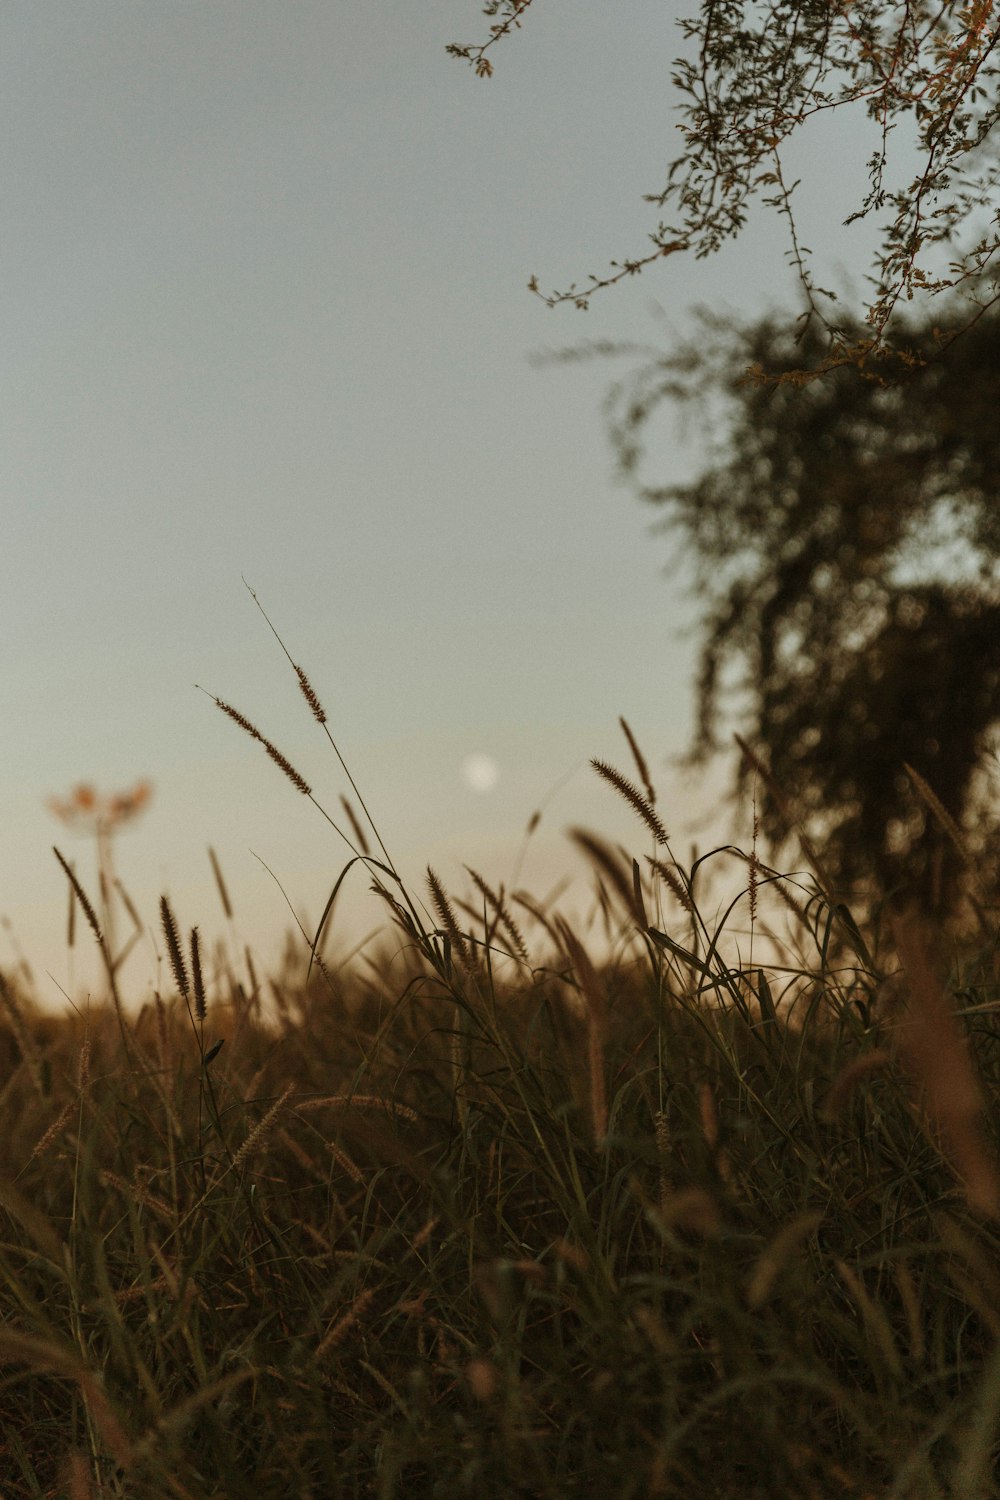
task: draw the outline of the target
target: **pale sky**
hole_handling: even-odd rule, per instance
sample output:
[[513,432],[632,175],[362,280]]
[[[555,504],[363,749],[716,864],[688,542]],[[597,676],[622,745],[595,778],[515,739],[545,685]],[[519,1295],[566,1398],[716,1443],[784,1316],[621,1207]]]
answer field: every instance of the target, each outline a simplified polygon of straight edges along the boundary
[[[269,864],[300,913],[315,921],[347,855],[322,817],[194,684],[234,704],[285,752],[335,817],[345,779],[240,577],[246,577],[325,704],[333,733],[403,874],[422,897],[426,864],[461,894],[466,863],[506,885],[527,819],[559,781],[519,878],[538,897],[580,867],[563,830],[581,824],[642,852],[649,839],[586,762],[597,755],[634,774],[617,716],[628,718],[661,786],[660,811],[682,854],[715,792],[700,798],[668,766],[689,732],[695,607],[664,573],[669,543],[649,535],[656,518],[616,485],[599,402],[619,366],[536,367],[531,355],[591,338],[660,338],[650,310],[657,301],[678,333],[697,301],[752,315],[795,296],[781,224],[765,217],[715,261],[670,263],[594,300],[590,313],[546,309],[525,285],[561,286],[641,249],[654,220],[641,195],[658,189],[675,148],[668,66],[679,45],[672,4],[544,0],[496,54],[496,77],[482,82],[444,46],[485,34],[477,0],[270,0],[9,0],[0,13],[0,422],[2,433],[0,904],[49,1004],[87,979],[93,941],[82,932],[72,975],[65,943],[66,882],[50,849],[57,842],[94,891],[94,849],[56,823],[44,801],[86,779],[109,793],[149,778],[153,802],[116,846],[118,871],[159,944],[157,901],[167,891],[183,928],[224,929],[205,849],[214,845],[233,894],[238,932],[267,965],[289,926],[285,901],[251,851]],[[356,870],[332,950],[381,921],[381,908]],[[810,200],[836,222],[856,205],[822,141],[823,175]],[[157,972],[148,939],[128,962],[124,989],[140,1000]],[[660,477],[683,476],[694,461],[664,434]],[[15,961],[11,935],[0,931],[0,967]]]

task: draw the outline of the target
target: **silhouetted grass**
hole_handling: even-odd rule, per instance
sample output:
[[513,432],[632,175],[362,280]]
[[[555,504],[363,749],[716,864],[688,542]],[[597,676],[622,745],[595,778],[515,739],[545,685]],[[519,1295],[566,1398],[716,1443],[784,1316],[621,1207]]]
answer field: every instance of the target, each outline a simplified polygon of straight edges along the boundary
[[[641,790],[603,761],[597,771],[633,808],[654,850],[640,862],[588,835],[602,909],[623,936],[599,965],[567,919],[472,872],[472,897],[456,897],[429,871],[430,916],[401,880],[352,782],[381,854],[377,860],[349,803],[351,866],[363,860],[392,920],[379,960],[335,971],[305,944],[263,987],[233,953],[209,959],[192,933],[192,982],[169,901],[161,909],[176,988],[135,1013],[114,992],[105,1008],[48,1018],[8,979],[0,987],[0,1495],[169,1500],[365,1497],[581,1497],[986,1497],[1000,1494],[996,1443],[1000,1393],[1000,1281],[995,1112],[1000,1073],[996,928],[980,901],[978,932],[958,942],[901,915],[866,932],[827,892],[776,876],[753,850],[744,862],[761,951],[766,901],[793,926],[763,964],[734,961],[726,928],[709,925],[693,871],[674,860],[637,745]],[[287,773],[286,759],[236,710],[225,709]],[[297,667],[307,706],[329,736],[319,697]]]

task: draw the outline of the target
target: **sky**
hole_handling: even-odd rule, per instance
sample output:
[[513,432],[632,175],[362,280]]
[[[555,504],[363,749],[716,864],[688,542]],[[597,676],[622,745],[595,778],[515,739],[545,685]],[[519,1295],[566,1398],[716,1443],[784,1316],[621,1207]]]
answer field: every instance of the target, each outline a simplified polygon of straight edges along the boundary
[[[94,842],[59,824],[46,802],[85,781],[110,794],[150,781],[151,802],[115,842],[116,868],[148,930],[124,969],[123,988],[138,999],[164,977],[157,903],[167,892],[183,929],[225,930],[207,852],[214,847],[233,898],[236,936],[266,967],[283,942],[293,910],[315,922],[349,853],[319,812],[205,694],[234,704],[297,767],[334,818],[347,782],[247,584],[322,699],[333,736],[401,873],[420,896],[428,863],[451,891],[466,893],[465,864],[509,889],[528,818],[545,809],[516,881],[541,899],[566,875],[588,884],[565,830],[580,825],[640,852],[649,846],[641,824],[587,765],[598,756],[635,775],[618,717],[627,717],[655,775],[661,813],[681,855],[718,826],[720,776],[699,787],[671,764],[688,744],[697,612],[650,513],[615,481],[600,401],[620,366],[540,364],[534,356],[590,339],[660,339],[700,302],[747,317],[796,299],[781,222],[763,215],[718,258],[665,265],[593,300],[590,312],[545,308],[526,283],[559,288],[641,248],[676,137],[669,63],[681,44],[673,5],[629,0],[613,7],[546,0],[495,53],[496,76],[480,81],[444,47],[486,34],[477,1],[49,0],[44,6],[12,0],[0,12],[0,515],[0,691],[4,728],[0,753],[0,969],[27,960],[44,1005],[93,984],[95,947],[86,933],[66,948],[66,880],[51,850],[56,843],[96,896]],[[344,955],[385,917],[356,869],[336,913],[329,952]],[[806,213],[843,219],[857,195],[830,165],[832,140],[814,137],[808,148],[824,171],[803,200]],[[663,480],[693,473],[699,454],[664,429],[656,455]]]

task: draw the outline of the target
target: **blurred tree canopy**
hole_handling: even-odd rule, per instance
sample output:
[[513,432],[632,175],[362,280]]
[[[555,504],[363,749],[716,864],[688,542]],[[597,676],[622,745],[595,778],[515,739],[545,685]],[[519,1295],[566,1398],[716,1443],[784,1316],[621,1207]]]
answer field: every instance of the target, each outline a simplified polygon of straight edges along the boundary
[[[760,791],[768,831],[778,841],[791,818],[826,849],[827,864],[844,884],[873,875],[889,890],[908,890],[929,905],[948,899],[958,858],[938,818],[928,816],[928,797],[972,846],[984,843],[985,779],[1000,711],[1000,289],[1000,168],[995,139],[1000,113],[1000,7],[990,0],[693,0],[669,71],[679,114],[680,145],[659,188],[645,198],[660,214],[644,252],[616,262],[585,285],[539,295],[585,309],[592,295],[678,253],[708,256],[741,233],[756,202],[782,214],[805,302],[801,317],[744,324],[703,313],[697,336],[672,352],[651,351],[611,396],[612,432],[623,474],[685,543],[703,605],[696,750],[704,756],[716,747],[724,702],[775,775]],[[852,310],[814,279],[812,254],[799,233],[787,148],[818,116],[845,110],[868,121],[870,146],[851,223],[867,219],[880,230],[866,305]],[[688,484],[650,485],[641,473],[655,414],[677,404],[695,417],[711,451],[699,478]],[[447,49],[487,79],[498,49],[525,26],[534,0],[486,0],[487,36]],[[675,18],[664,3],[665,33]]]
[[[874,874],[886,890],[906,890],[931,905],[945,899],[956,866],[956,851],[904,770],[907,763],[924,779],[973,848],[983,846],[987,773],[1000,704],[1000,316],[986,315],[932,363],[880,360],[877,377],[844,365],[820,381],[776,380],[816,353],[823,336],[814,328],[797,340],[780,317],[745,325],[702,312],[695,338],[667,353],[651,351],[608,396],[611,432],[622,474],[641,497],[667,512],[660,529],[679,537],[694,567],[695,591],[703,602],[695,756],[716,750],[725,705],[773,773],[775,787],[758,786],[764,827],[779,844],[792,816],[825,851],[828,865],[845,884]],[[642,478],[654,416],[677,406],[698,422],[699,442],[709,442],[709,460],[693,483],[654,485]]]
[[[1000,247],[1000,219],[996,201],[1000,176],[993,133],[999,117],[1000,11],[991,0],[702,0],[695,14],[678,21],[664,3],[665,42],[670,25],[682,35],[669,74],[678,102],[682,148],[670,163],[665,183],[645,199],[662,213],[643,252],[612,263],[605,275],[544,295],[549,306],[566,300],[584,309],[594,293],[680,251],[706,257],[743,230],[753,200],[760,200],[787,219],[790,258],[805,290],[807,319],[823,329],[824,338],[810,347],[816,372],[861,360],[895,343],[892,326],[908,301],[958,286],[974,289],[978,304],[968,311],[968,322],[1000,296],[1000,284],[987,273]],[[848,223],[870,218],[881,235],[871,277],[873,294],[865,312],[841,318],[835,294],[815,284],[811,252],[796,229],[793,180],[788,177],[784,149],[815,117],[847,109],[870,121],[870,158],[857,164],[864,187]],[[447,51],[469,63],[480,77],[491,77],[496,47],[526,25],[532,0],[487,0],[488,35],[477,44],[451,44]],[[933,325],[923,329],[933,344]]]

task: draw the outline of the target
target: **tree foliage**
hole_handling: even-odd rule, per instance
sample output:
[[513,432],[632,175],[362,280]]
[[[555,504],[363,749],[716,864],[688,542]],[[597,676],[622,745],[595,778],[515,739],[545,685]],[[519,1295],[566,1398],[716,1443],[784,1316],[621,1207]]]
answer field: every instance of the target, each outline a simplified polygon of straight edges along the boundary
[[[662,215],[648,236],[650,248],[611,264],[606,275],[544,295],[549,306],[567,300],[584,309],[594,293],[678,252],[706,257],[742,231],[755,198],[787,219],[791,257],[805,290],[807,317],[825,336],[814,348],[814,371],[860,362],[895,343],[894,328],[908,301],[960,286],[973,297],[966,324],[1000,296],[1000,285],[989,273],[1000,246],[1000,221],[995,200],[999,177],[993,132],[1000,114],[997,85],[1000,14],[993,0],[703,0],[696,15],[679,22],[685,49],[674,59],[671,77],[679,102],[682,149],[671,162],[665,183],[646,198]],[[872,274],[873,294],[863,316],[841,317],[834,294],[815,284],[811,251],[803,245],[795,225],[794,190],[785,168],[787,146],[816,116],[842,110],[862,111],[873,124],[873,151],[866,165],[868,186],[847,223],[871,217],[879,226],[880,242]],[[489,36],[479,44],[453,44],[448,48],[486,78],[494,72],[489,51],[520,28],[533,0],[488,0]],[[930,322],[924,330],[932,347],[939,342]]]
[[[954,851],[905,770],[910,765],[973,844],[983,831],[975,819],[1000,701],[1000,316],[985,317],[937,361],[920,367],[901,360],[879,381],[842,366],[820,382],[784,382],[779,378],[822,345],[818,329],[807,333],[805,350],[780,318],[742,326],[702,312],[696,338],[668,354],[653,353],[610,393],[611,428],[622,472],[645,500],[666,509],[665,526],[686,545],[705,609],[698,683],[697,752],[717,749],[723,710],[734,708],[744,734],[772,766],[775,784],[759,788],[766,825],[778,837],[793,816],[815,839],[826,838],[829,864],[846,882],[874,872],[890,889],[907,883],[929,901],[948,886]],[[690,410],[711,438],[709,463],[690,484],[653,485],[642,478],[651,421],[665,403]],[[747,379],[748,366],[758,367],[765,381]]]

